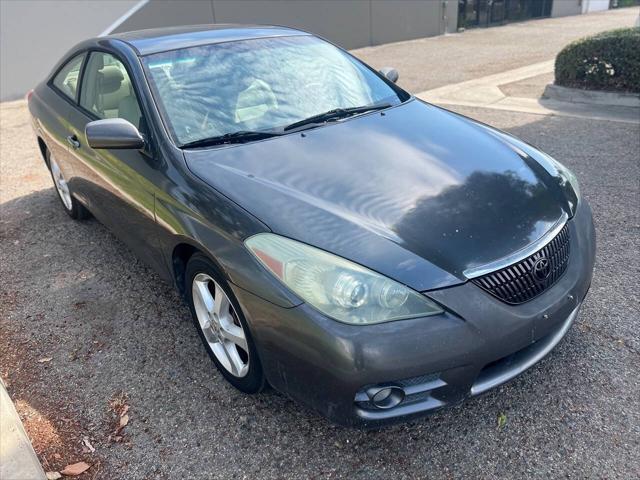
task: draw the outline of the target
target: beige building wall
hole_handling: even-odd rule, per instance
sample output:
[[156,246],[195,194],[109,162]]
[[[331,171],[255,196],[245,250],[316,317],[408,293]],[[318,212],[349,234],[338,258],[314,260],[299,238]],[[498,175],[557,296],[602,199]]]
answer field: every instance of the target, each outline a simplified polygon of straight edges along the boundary
[[224,23],[251,23],[284,25],[308,31],[320,35],[345,48],[353,48],[437,35],[457,30],[457,0],[240,0],[151,0],[149,4],[125,21],[116,31],[123,31],[179,24]]

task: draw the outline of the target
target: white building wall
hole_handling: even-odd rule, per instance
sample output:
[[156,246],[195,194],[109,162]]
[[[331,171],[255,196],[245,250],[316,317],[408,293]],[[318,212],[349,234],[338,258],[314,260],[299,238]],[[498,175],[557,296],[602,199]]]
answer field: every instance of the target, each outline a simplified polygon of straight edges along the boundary
[[609,8],[609,0],[583,0],[582,5],[582,13],[587,13],[608,10]]
[[573,15],[577,15],[582,13],[582,4],[584,0],[554,0],[552,7],[551,17],[560,17]]

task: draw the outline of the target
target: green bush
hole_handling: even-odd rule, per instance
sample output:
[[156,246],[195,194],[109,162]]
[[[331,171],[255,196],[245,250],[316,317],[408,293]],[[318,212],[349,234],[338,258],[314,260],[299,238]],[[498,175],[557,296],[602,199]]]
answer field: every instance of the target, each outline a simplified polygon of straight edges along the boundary
[[637,5],[640,5],[640,0],[618,0],[617,4],[617,8],[629,7]]
[[588,89],[640,92],[640,28],[634,27],[613,30],[581,39],[570,44],[561,51],[556,58],[555,67],[555,83],[558,85]]

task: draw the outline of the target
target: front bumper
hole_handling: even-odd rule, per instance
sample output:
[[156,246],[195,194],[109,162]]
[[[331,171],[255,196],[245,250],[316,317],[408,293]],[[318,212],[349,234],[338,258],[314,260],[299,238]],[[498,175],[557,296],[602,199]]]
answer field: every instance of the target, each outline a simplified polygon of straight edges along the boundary
[[[306,304],[287,309],[276,306],[239,288],[234,289],[250,325],[267,379],[273,387],[340,424],[373,428],[417,417],[484,392],[517,376],[549,353],[568,331],[590,286],[595,256],[595,236],[590,207],[583,201],[569,224],[572,242],[571,254],[566,271],[553,287],[529,302],[515,306],[501,302],[470,282],[457,286],[430,292],[429,296],[445,307],[446,313],[435,317],[397,321],[364,327],[342,324],[326,317]],[[371,386],[397,385],[403,388],[406,394],[404,401],[394,408],[383,410],[372,405],[365,393]]]

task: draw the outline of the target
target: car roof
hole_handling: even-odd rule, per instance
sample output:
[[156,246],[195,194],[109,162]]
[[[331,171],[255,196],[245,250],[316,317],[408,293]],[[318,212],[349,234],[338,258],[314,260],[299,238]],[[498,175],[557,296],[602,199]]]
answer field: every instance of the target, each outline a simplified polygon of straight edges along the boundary
[[118,39],[127,43],[136,50],[138,54],[142,56],[167,51],[209,44],[252,39],[284,36],[309,35],[309,33],[291,28],[279,26],[220,24],[211,24],[207,25],[200,25],[158,28],[120,33],[110,35],[106,38]]

